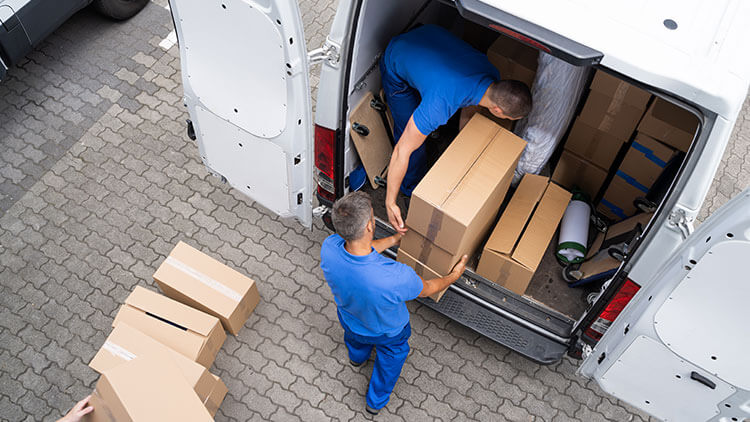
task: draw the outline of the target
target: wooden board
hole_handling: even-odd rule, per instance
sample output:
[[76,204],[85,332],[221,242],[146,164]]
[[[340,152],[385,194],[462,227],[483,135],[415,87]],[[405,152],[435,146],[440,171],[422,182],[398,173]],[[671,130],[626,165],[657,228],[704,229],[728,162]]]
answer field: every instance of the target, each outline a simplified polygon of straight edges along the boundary
[[380,186],[375,182],[375,177],[385,177],[387,169],[393,149],[391,145],[389,137],[379,112],[370,106],[370,102],[374,97],[370,91],[356,107],[350,115],[350,123],[352,126],[356,123],[366,126],[369,130],[368,136],[363,136],[351,129],[349,133],[366,171],[369,180],[374,190]]

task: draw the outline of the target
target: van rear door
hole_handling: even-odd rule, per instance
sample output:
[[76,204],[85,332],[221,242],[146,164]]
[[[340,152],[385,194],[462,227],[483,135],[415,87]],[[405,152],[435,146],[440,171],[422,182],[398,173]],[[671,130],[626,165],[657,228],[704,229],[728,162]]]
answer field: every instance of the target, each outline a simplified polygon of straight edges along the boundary
[[646,282],[585,359],[579,370],[579,374],[594,378],[604,391],[663,420],[676,421],[743,421],[750,417],[750,365],[747,358],[750,347],[750,330],[745,316],[750,292],[750,280],[747,263],[750,256],[750,188],[712,215],[672,254],[650,282]]
[[227,0],[213,1],[169,0],[178,38],[185,103],[191,119],[202,160],[212,173],[224,178],[236,189],[282,217],[295,217],[308,227],[312,224],[312,124],[307,53],[298,3],[293,0]]

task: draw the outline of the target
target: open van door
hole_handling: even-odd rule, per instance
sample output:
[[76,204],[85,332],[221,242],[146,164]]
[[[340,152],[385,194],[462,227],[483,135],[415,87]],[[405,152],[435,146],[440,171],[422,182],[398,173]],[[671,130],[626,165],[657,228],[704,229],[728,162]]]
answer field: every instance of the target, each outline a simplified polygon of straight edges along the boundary
[[585,359],[579,370],[582,375],[594,378],[604,391],[663,420],[674,421],[748,421],[750,417],[750,327],[747,316],[750,293],[750,188],[710,216],[676,251],[655,274],[655,278],[639,291]]
[[197,138],[200,155],[209,170],[255,201],[283,217],[295,217],[308,228],[312,222],[312,124],[307,51],[297,0],[218,0],[214,1],[170,0],[170,6],[178,38],[185,103],[191,119],[188,128],[189,137]]

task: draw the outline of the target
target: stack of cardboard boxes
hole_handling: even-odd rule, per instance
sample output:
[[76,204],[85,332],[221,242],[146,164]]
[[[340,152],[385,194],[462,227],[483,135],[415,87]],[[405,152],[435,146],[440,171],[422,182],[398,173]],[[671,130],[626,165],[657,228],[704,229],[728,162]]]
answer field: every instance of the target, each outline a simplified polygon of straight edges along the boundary
[[[506,195],[518,159],[526,144],[523,140],[481,115],[475,115],[430,170],[413,192],[406,222],[409,230],[402,240],[397,259],[413,267],[425,279],[446,275],[464,254],[473,256],[491,226]],[[444,292],[440,292],[433,297],[437,302]]]
[[220,379],[208,371],[226,338],[225,329],[236,335],[260,300],[255,282],[184,243],[180,242],[153,276],[167,297],[139,286],[133,290],[119,310],[113,322],[113,330],[88,366],[101,374],[91,400],[95,410],[89,416],[90,421],[109,421],[130,420],[135,421],[166,420],[211,421],[228,390]]
[[590,90],[580,113],[575,120],[564,145],[565,148],[555,168],[552,180],[570,189],[577,188],[586,193],[592,200],[596,198],[607,178],[608,172],[623,145],[629,141],[645,110],[651,97],[649,93],[601,71],[597,71],[590,86]]

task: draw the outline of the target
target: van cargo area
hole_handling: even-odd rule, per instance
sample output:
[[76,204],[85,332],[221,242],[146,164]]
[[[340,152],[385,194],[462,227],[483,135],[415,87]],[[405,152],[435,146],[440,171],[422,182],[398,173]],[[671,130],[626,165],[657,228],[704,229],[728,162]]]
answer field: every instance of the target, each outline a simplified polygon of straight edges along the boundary
[[[638,215],[638,229],[645,226],[673,181],[698,128],[698,119],[690,112],[618,78],[603,68],[588,70],[585,86],[573,116],[566,124],[567,129],[540,174],[551,179],[550,185],[585,194],[601,221],[614,224]],[[533,85],[540,52],[493,30],[463,19],[450,1],[413,1],[392,2],[390,9],[380,2],[364,1],[362,16],[368,16],[369,24],[361,26],[356,38],[350,78],[348,117],[350,126],[362,120],[360,105],[371,102],[371,95],[381,97],[378,62],[391,37],[421,24],[436,24],[448,29],[488,56],[503,78],[520,80]],[[589,294],[600,291],[604,279],[574,287],[556,256],[559,228],[544,250],[528,285],[519,292],[476,274],[484,246],[498,220],[519,188],[515,184],[510,187],[468,265],[472,280],[498,292],[499,301],[520,301],[548,316],[537,319],[542,325],[552,319],[571,326],[587,311]],[[362,153],[349,156],[361,157],[369,173],[363,189],[372,195],[376,217],[387,224],[387,214],[384,206],[386,190],[375,180],[386,176],[384,153],[391,154],[390,140],[382,134],[380,153],[372,159],[372,145],[365,150],[355,131],[350,131],[348,149]],[[434,165],[459,133],[457,115],[426,139],[429,163]],[[584,268],[611,269],[617,267],[617,256],[603,256],[593,250]],[[617,239],[598,233],[595,224],[590,224],[588,245],[615,245]],[[409,207],[409,199],[400,194],[398,202],[405,220]],[[392,123],[388,118],[379,119],[370,114],[369,125]],[[494,120],[500,126],[511,130],[514,122]],[[601,259],[616,259],[601,267]],[[418,259],[407,254],[399,254],[414,262]]]

